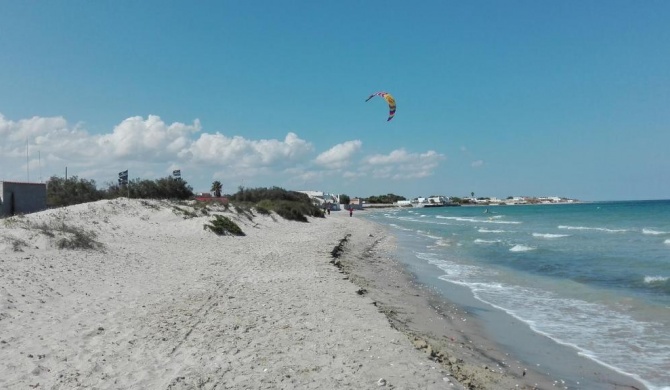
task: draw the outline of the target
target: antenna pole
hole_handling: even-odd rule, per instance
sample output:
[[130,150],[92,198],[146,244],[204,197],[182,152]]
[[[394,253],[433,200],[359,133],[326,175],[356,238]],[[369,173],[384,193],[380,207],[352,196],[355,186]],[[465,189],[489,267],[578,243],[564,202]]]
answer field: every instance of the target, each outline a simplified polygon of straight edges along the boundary
[[27,138],[26,140],[26,158],[27,166],[26,164],[27,172],[27,182],[30,182],[29,165],[29,148]]

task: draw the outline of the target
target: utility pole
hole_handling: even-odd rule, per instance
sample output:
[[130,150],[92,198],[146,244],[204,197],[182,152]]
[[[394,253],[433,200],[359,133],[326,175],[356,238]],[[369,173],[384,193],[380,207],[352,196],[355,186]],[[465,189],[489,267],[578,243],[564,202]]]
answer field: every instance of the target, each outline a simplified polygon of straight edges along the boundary
[[30,182],[29,169],[29,148],[27,138],[26,140],[26,159],[27,165],[26,163],[27,173],[27,182]]

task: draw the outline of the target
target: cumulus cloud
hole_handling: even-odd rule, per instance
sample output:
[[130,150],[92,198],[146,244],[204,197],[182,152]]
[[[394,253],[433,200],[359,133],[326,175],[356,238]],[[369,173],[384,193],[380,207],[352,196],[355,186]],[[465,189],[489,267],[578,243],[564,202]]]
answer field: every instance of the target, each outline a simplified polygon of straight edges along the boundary
[[[45,180],[55,174],[61,175],[67,166],[70,175],[91,179],[103,184],[115,181],[119,171],[129,169],[132,178],[155,178],[168,176],[174,169],[181,169],[183,177],[197,189],[208,189],[213,180],[227,180],[231,188],[243,182],[245,186],[264,185],[287,185],[301,187],[317,186],[324,184],[337,186],[336,178],[352,181],[363,179],[412,179],[430,176],[445,157],[437,152],[411,153],[404,149],[394,150],[387,154],[360,156],[362,145],[361,140],[352,140],[337,144],[316,155],[313,144],[290,131],[282,139],[248,139],[238,135],[229,135],[219,132],[205,132],[197,118],[191,123],[167,123],[155,115],[129,117],[121,121],[108,132],[90,134],[81,123],[71,124],[62,117],[36,117],[13,121],[0,114],[0,180],[25,180],[27,170],[31,173],[31,180],[37,180],[34,172],[43,171]],[[26,163],[26,150],[30,152]]]
[[54,131],[58,131],[66,127],[67,123],[63,117],[51,117],[49,118],[35,117],[28,119],[24,119],[14,122],[6,119],[4,115],[0,114],[0,137],[9,141],[20,142],[24,142],[28,139],[31,139]]
[[392,151],[387,155],[378,154],[366,158],[367,169],[371,172],[372,176],[378,178],[389,178],[397,180],[405,179],[420,178],[430,176],[438,166],[440,162],[446,158],[443,154],[440,154],[432,150],[424,153],[409,153],[403,148]]
[[313,146],[308,142],[299,138],[295,133],[289,132],[283,141],[275,140],[249,140],[239,136],[229,137],[219,133],[211,134],[203,134],[187,148],[180,150],[178,157],[200,163],[214,164],[223,164],[242,167],[261,166],[285,166],[300,160],[306,156],[313,150]]
[[341,169],[350,165],[352,157],[361,149],[362,143],[359,139],[353,141],[348,141],[334,146],[330,149],[320,154],[315,160],[316,164],[332,169]]
[[189,136],[200,131],[201,127],[199,120],[195,120],[191,126],[181,123],[175,123],[168,125],[155,115],[149,115],[146,120],[139,116],[127,118],[114,128],[112,133],[98,137],[97,142],[100,148],[104,153],[117,157],[127,157],[133,159],[150,157],[156,159],[166,160],[171,158],[177,153],[190,144]]
[[[70,125],[63,117],[35,118],[12,121],[0,114],[0,136],[4,141],[0,146],[0,165],[11,169],[3,169],[1,180],[25,180],[27,171],[45,167],[47,177],[63,170],[66,166],[76,174],[111,181],[119,170],[131,169],[135,175],[164,177],[174,169],[182,169],[184,173],[208,170],[212,171],[225,172],[227,177],[237,177],[272,176],[286,168],[308,164],[313,156],[313,146],[291,131],[282,139],[270,139],[252,140],[239,136],[229,136],[219,133],[204,133],[198,118],[190,124],[177,122],[167,123],[155,115],[130,117],[122,121],[109,132],[101,134],[90,134],[78,124]],[[200,173],[202,180],[209,179],[208,175]],[[30,157],[26,164],[26,152],[28,148]]]

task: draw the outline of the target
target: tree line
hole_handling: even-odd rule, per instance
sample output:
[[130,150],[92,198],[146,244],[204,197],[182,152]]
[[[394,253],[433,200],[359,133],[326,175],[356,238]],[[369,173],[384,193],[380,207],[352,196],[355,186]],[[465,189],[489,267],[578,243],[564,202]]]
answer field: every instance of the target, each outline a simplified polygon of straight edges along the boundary
[[64,178],[53,176],[47,180],[47,207],[60,207],[106,199],[113,199],[119,197],[126,197],[148,199],[188,199],[194,196],[192,187],[185,181],[180,178],[167,177],[154,180],[133,179],[129,181],[127,185],[110,184],[105,189],[98,189],[95,180],[89,180],[75,176]]
[[[98,189],[94,180],[89,180],[73,176],[67,179],[53,176],[47,182],[47,207],[61,207],[107,199],[122,197],[145,199],[170,199],[183,200],[195,198],[192,188],[185,180],[180,178],[168,177],[152,180],[132,179],[126,185],[110,184],[105,189]],[[272,210],[286,219],[307,222],[306,216],[323,217],[323,210],[314,205],[308,195],[294,191],[290,191],[276,186],[269,188],[249,188],[239,187],[238,192],[226,196],[230,201],[250,207],[255,207],[259,212]],[[222,187],[220,181],[215,181],[212,186],[212,190],[217,197],[221,196]]]

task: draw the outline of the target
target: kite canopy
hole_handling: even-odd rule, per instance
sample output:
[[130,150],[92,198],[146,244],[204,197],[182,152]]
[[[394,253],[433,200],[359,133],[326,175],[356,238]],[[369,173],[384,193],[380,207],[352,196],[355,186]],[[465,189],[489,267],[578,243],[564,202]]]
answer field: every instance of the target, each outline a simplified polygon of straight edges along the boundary
[[378,92],[369,96],[366,100],[366,102],[376,96],[380,96],[386,100],[389,106],[389,116],[387,120],[388,121],[390,121],[394,117],[396,110],[396,104],[395,100],[392,95],[386,92]]

